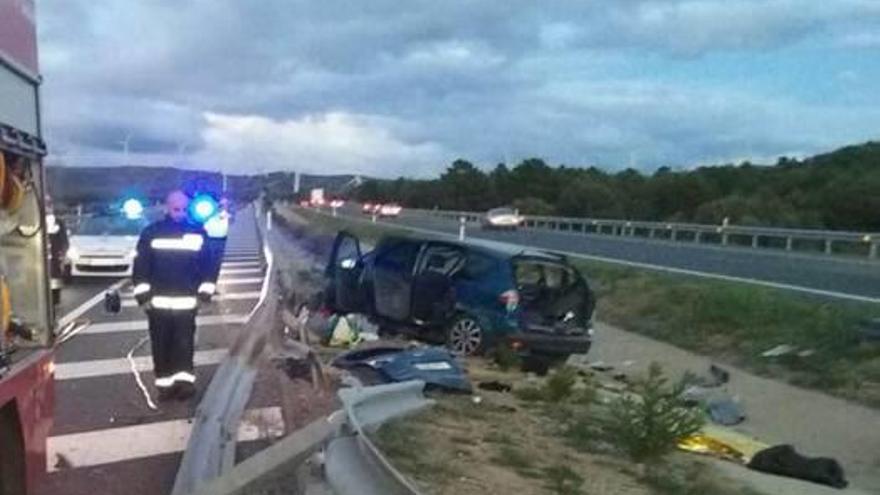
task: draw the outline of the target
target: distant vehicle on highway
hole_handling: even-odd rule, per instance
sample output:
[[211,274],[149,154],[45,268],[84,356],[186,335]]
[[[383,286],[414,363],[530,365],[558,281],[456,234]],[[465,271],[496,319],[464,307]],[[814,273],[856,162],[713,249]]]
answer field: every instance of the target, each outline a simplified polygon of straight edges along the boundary
[[523,223],[523,217],[519,215],[518,211],[512,208],[506,207],[500,207],[489,210],[483,219],[482,224],[482,229],[498,229],[515,230]]
[[67,253],[69,277],[127,277],[131,275],[136,251],[136,246],[140,233],[148,224],[148,220],[143,217],[132,219],[119,215],[85,217],[70,239],[70,247]]
[[388,203],[386,204],[382,204],[378,209],[378,215],[381,217],[390,217],[394,218],[399,216],[402,210],[401,206],[395,203]]
[[595,301],[586,279],[563,257],[539,251],[482,247],[464,243],[425,239],[388,237],[381,239],[373,251],[362,255],[359,240],[348,232],[339,232],[326,271],[328,283],[324,301],[330,309],[340,313],[358,312],[367,314],[389,327],[413,330],[422,338],[442,338],[450,349],[462,355],[480,354],[504,342],[525,357],[533,357],[548,363],[576,353],[587,353],[592,343],[592,318]]
[[345,202],[344,200],[340,199],[334,199],[329,202],[331,208],[340,208],[344,206]]
[[379,203],[368,202],[363,204],[361,210],[363,214],[369,215],[378,214],[383,204]]

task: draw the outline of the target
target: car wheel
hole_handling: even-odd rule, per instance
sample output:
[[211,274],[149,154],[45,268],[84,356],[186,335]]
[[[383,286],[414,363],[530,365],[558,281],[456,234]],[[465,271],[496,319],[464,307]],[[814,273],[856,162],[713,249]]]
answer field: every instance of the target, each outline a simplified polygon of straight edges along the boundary
[[449,349],[456,354],[466,356],[480,354],[484,349],[485,333],[478,321],[469,315],[461,315],[454,319],[447,329],[446,344]]

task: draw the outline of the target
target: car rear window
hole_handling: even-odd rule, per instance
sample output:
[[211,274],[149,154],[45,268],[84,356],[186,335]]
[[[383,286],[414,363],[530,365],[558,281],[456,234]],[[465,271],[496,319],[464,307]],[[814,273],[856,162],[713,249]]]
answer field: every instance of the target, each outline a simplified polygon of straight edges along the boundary
[[561,289],[570,286],[576,279],[573,269],[571,267],[558,263],[539,260],[520,259],[515,262],[516,281],[518,286],[531,285],[541,285],[548,288],[555,289]]

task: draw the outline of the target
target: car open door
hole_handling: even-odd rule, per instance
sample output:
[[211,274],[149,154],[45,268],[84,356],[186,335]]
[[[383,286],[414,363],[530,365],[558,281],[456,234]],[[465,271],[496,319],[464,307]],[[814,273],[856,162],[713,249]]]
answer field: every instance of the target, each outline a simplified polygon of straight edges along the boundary
[[363,298],[361,292],[360,276],[363,269],[362,256],[359,239],[355,236],[342,230],[335,239],[328,264],[326,268],[326,275],[329,281],[327,302],[338,312],[358,312],[363,310]]
[[430,242],[422,251],[416,268],[412,286],[412,319],[421,324],[437,324],[445,322],[453,313],[455,306],[455,294],[451,277],[465,265],[466,251],[460,246],[439,242]]
[[397,239],[385,244],[376,249],[373,264],[372,278],[375,310],[379,316],[392,320],[402,322],[409,320],[410,316],[411,296],[414,267],[422,242],[403,239]]

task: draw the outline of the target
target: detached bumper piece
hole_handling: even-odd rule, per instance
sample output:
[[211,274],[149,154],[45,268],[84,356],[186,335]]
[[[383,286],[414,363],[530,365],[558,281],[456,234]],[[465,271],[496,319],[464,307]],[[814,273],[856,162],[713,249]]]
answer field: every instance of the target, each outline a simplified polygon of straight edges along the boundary
[[413,380],[423,380],[427,387],[470,393],[472,386],[463,368],[454,355],[444,348],[436,347],[426,347],[407,349],[387,347],[351,351],[337,356],[332,363],[336,367],[355,371],[364,367],[377,371],[385,382],[403,382]]

